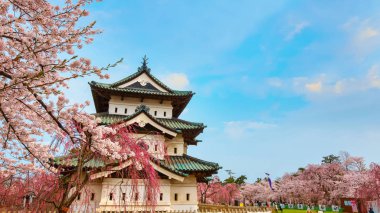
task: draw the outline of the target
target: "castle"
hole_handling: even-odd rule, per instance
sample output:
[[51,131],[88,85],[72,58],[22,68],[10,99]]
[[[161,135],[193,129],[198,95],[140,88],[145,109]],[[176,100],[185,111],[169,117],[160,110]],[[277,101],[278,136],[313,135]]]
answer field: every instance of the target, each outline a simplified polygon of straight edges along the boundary
[[[133,134],[137,137],[144,137],[147,142],[148,152],[156,159],[152,165],[159,175],[159,195],[157,195],[156,211],[168,211],[179,210],[194,211],[198,209],[197,188],[197,183],[216,173],[220,167],[217,163],[208,162],[191,156],[187,154],[188,147],[199,142],[196,137],[201,133],[205,127],[202,123],[197,123],[183,120],[179,117],[195,93],[188,91],[173,90],[152,75],[147,63],[148,58],[144,57],[142,64],[134,74],[111,84],[101,83],[93,81],[89,83],[96,108],[96,116],[101,119],[101,125],[109,125],[122,122],[126,125],[135,125],[139,127]],[[133,196],[128,193],[128,181],[122,181],[118,175],[113,175],[112,171],[97,174],[88,185],[91,189],[89,204],[91,212],[100,212],[128,210],[135,209],[132,203],[124,203],[120,206],[121,200],[125,200],[125,196]],[[70,207],[74,212],[83,211],[79,196]],[[87,162],[87,166],[96,169],[106,165],[100,161]],[[136,195],[135,203],[143,203],[144,196]],[[111,191],[115,185],[118,185],[118,190]]]

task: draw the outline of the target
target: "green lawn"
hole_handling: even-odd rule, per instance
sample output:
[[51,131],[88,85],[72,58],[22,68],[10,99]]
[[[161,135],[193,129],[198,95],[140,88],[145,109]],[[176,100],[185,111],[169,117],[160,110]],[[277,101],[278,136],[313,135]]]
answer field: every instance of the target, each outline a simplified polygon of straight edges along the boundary
[[[285,209],[284,208],[283,213],[306,213],[306,210],[290,209]],[[328,211],[324,211],[324,213],[337,213],[339,212]],[[315,213],[317,213],[317,210],[313,210],[312,212]],[[281,213],[281,211],[278,211],[278,213]]]

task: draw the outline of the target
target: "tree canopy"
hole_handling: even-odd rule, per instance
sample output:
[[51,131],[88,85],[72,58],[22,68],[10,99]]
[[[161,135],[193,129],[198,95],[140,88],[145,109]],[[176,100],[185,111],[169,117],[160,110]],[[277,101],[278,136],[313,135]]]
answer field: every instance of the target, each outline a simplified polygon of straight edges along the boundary
[[[0,143],[0,193],[0,197],[10,205],[19,203],[23,196],[23,184],[27,180],[36,183],[34,190],[39,210],[44,207],[41,203],[49,203],[61,212],[66,210],[89,180],[89,171],[83,172],[83,165],[92,159],[97,158],[121,162],[132,157],[134,164],[142,166],[152,184],[155,177],[154,171],[148,163],[149,155],[145,150],[136,145],[125,127],[119,126],[106,127],[98,125],[99,119],[82,111],[90,102],[78,103],[70,103],[64,92],[68,87],[68,80],[94,75],[100,78],[109,78],[104,72],[119,62],[101,68],[93,66],[90,59],[76,55],[75,51],[93,42],[93,36],[101,32],[94,28],[95,22],[85,24],[81,19],[90,13],[84,9],[92,0],[65,1],[60,5],[55,5],[43,0],[0,0]],[[61,168],[53,168],[51,162],[55,157],[63,155],[74,156],[78,163],[75,169],[61,173]],[[18,186],[19,196],[6,196],[10,189],[17,191]],[[41,187],[36,184],[42,182],[51,187]],[[152,192],[158,187],[150,187]],[[28,186],[33,187],[33,183]]]

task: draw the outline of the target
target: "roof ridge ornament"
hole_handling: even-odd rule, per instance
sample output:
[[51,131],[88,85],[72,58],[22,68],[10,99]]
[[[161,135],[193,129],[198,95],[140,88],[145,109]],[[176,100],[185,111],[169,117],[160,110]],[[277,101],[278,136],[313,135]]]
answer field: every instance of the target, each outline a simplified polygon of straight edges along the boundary
[[135,110],[135,112],[145,111],[145,112],[149,113],[150,109],[149,107],[143,104],[142,104],[138,106],[137,106]]
[[143,59],[142,64],[139,68],[138,66],[138,71],[140,72],[144,71],[149,72],[152,70],[147,66],[148,62],[148,59],[146,55],[144,55]]

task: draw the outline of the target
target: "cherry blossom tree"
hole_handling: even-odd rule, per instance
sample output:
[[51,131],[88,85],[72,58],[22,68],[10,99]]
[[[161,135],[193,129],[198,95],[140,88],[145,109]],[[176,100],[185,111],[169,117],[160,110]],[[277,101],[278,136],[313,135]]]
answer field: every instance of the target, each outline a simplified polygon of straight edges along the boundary
[[240,191],[237,184],[233,183],[222,183],[220,180],[218,176],[214,176],[213,178],[206,183],[199,183],[198,186],[198,197],[200,202],[202,203],[223,204],[232,204],[234,200],[240,198]]
[[210,198],[211,197],[215,195],[221,187],[221,183],[219,177],[217,176],[215,176],[210,179],[206,180],[207,182],[198,183],[197,189],[198,195],[198,200],[202,203],[208,203]]
[[[98,121],[95,117],[84,112],[83,108],[90,103],[70,104],[63,91],[68,88],[67,82],[72,79],[95,75],[101,78],[109,78],[104,72],[119,62],[100,68],[92,65],[89,59],[76,56],[74,51],[93,41],[93,36],[101,32],[94,28],[95,21],[81,27],[77,22],[90,13],[83,8],[92,2],[91,0],[78,0],[74,2],[67,0],[61,5],[53,5],[45,0],[0,0],[0,141],[0,193],[5,190],[20,193],[14,197],[13,203],[18,204],[24,193],[18,186],[25,185],[27,177],[31,177],[48,179],[52,183],[52,187],[38,187],[34,189],[40,196],[36,199],[49,203],[60,212],[67,211],[72,202],[89,180],[89,172],[83,172],[83,164],[95,158],[121,162],[127,159],[133,158],[133,162],[142,167],[150,181],[154,179],[154,171],[147,162],[149,156],[144,149],[135,145],[124,126],[105,127],[98,125]],[[60,173],[61,168],[52,168],[49,161],[58,155],[67,155],[74,156],[78,162],[78,166],[70,172]],[[48,175],[41,176],[42,172]]]
[[345,169],[347,171],[362,171],[366,170],[366,169],[363,157],[358,157],[352,156],[347,152],[344,151],[340,153],[340,157],[342,165]]
[[250,184],[245,184],[242,188],[241,192],[242,196],[246,203],[252,204],[256,202],[256,201],[265,202],[269,200],[274,200],[276,199],[278,194],[277,191],[272,191],[267,181],[263,180]]
[[365,166],[364,159],[361,157],[350,156],[347,152],[342,152],[340,158],[334,155],[326,156],[321,164],[310,164],[294,173],[290,173],[283,175],[280,179],[276,181],[275,190],[271,191],[261,179],[255,183],[251,184],[246,184],[242,189],[242,194],[244,198],[250,202],[273,200],[291,203],[297,203],[335,205],[339,204],[339,199],[343,197],[363,198],[371,200],[375,200],[379,199],[380,192],[379,188],[380,178],[379,174],[380,168],[378,164],[372,164],[368,170]]
[[370,164],[370,168],[367,173],[366,178],[363,179],[359,185],[360,185],[356,191],[356,193],[355,193],[357,197],[380,202],[380,165],[375,163]]
[[333,204],[339,204],[339,198],[344,196],[338,192],[341,192],[340,188],[346,172],[341,164],[336,162],[324,163],[319,165],[315,164],[311,164],[305,167],[304,169],[292,174],[287,174],[282,177],[279,184],[278,196],[285,199],[288,202],[293,203],[322,204],[332,205]]

